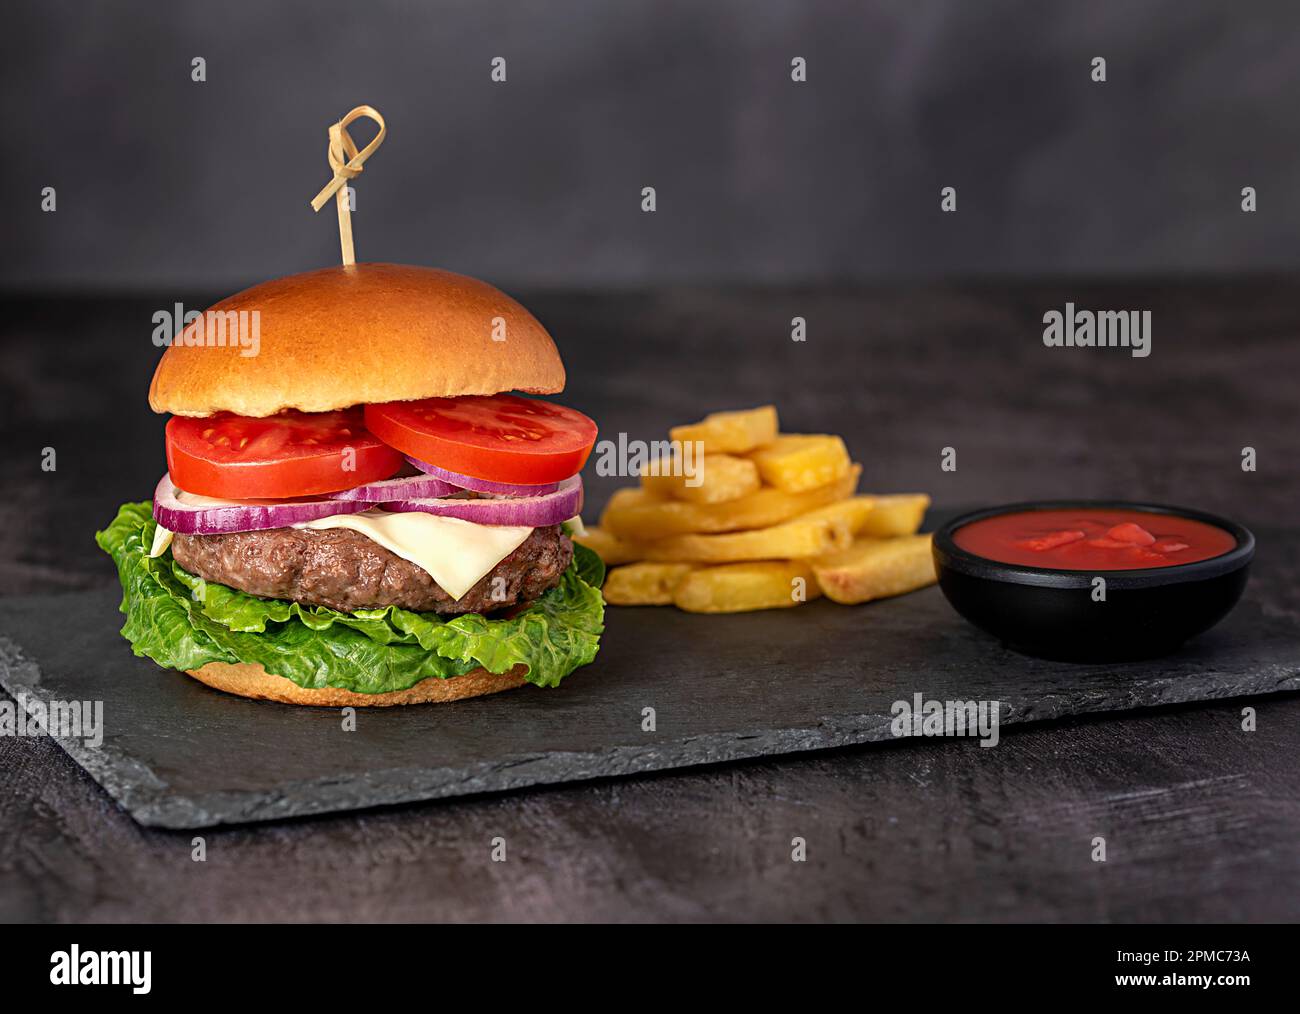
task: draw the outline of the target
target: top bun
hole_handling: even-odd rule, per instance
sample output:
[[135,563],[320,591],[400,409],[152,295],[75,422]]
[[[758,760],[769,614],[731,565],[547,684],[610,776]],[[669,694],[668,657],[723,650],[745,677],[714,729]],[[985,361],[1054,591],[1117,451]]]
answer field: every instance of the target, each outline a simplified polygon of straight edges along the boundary
[[405,265],[369,263],[320,269],[259,284],[219,302],[208,311],[259,311],[256,332],[249,313],[242,347],[235,319],[230,317],[223,348],[219,346],[222,331],[204,328],[208,315],[189,325],[163,354],[149,388],[151,409],[183,416],[206,416],[222,411],[260,418],[289,408],[310,412],[330,411],[360,404],[517,391],[542,394],[562,392],[566,375],[553,339],[538,321],[516,301],[483,281],[441,270]]

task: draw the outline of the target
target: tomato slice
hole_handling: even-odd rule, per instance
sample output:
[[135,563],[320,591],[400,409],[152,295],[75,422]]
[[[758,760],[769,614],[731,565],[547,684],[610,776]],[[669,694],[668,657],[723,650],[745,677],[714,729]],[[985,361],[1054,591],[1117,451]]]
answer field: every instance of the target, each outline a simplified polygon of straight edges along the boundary
[[224,412],[205,418],[171,417],[166,426],[166,456],[172,481],[185,492],[225,499],[283,499],[332,492],[388,478],[398,471],[404,460],[399,452],[376,439],[366,428],[361,407],[313,414],[290,410],[265,418],[248,418]]
[[366,405],[365,424],[380,439],[417,459],[451,471],[486,480],[530,484],[560,481],[579,472],[590,454],[597,435],[597,426],[590,418],[574,410],[550,402],[508,394],[499,394]]

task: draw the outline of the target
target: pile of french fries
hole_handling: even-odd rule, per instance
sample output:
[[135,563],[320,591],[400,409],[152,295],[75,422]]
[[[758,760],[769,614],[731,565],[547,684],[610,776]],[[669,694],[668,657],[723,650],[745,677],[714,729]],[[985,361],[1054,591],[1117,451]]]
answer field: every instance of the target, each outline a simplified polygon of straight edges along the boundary
[[823,595],[839,603],[854,604],[908,592],[935,582],[929,534],[916,534],[931,499],[924,493],[877,495],[855,493],[862,467],[852,461],[841,437],[827,434],[780,434],[775,407],[713,413],[695,424],[672,428],[670,435],[675,447],[703,447],[702,468],[691,477],[665,460],[645,468],[638,487],[617,490],[596,525],[575,538],[601,556],[610,569],[602,592],[613,605],[674,605],[689,612],[724,613],[791,607]]

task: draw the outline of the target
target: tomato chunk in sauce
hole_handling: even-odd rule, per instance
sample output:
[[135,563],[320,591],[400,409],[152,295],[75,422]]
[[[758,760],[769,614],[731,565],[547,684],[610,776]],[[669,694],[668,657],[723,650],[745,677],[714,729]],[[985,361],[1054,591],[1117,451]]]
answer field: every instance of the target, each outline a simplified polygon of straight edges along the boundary
[[1236,538],[1230,532],[1211,524],[1178,515],[1119,509],[1079,508],[1022,511],[992,516],[961,526],[952,537],[957,546],[975,555],[1003,563],[1051,569],[1092,571],[1142,569],[1181,565],[1222,555],[1237,547]]

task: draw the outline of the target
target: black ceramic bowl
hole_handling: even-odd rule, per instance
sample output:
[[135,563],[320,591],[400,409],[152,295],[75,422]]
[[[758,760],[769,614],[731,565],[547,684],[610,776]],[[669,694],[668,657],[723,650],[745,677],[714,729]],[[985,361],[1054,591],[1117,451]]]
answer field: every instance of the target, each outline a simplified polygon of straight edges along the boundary
[[[1037,657],[1076,662],[1118,661],[1157,657],[1177,649],[1184,641],[1210,628],[1230,611],[1243,593],[1256,544],[1250,530],[1229,520],[1192,509],[1133,502],[1076,500],[1017,503],[969,513],[951,520],[935,533],[933,551],[939,585],[950,603],[963,617],[1014,649]],[[1083,571],[1041,568],[993,561],[956,546],[952,535],[964,525],[987,517],[1030,510],[1076,508],[1118,509],[1181,516],[1221,528],[1235,537],[1236,547],[1224,554],[1197,562],[1148,569]],[[1106,580],[1106,601],[1093,601],[1093,578],[1100,575]]]

